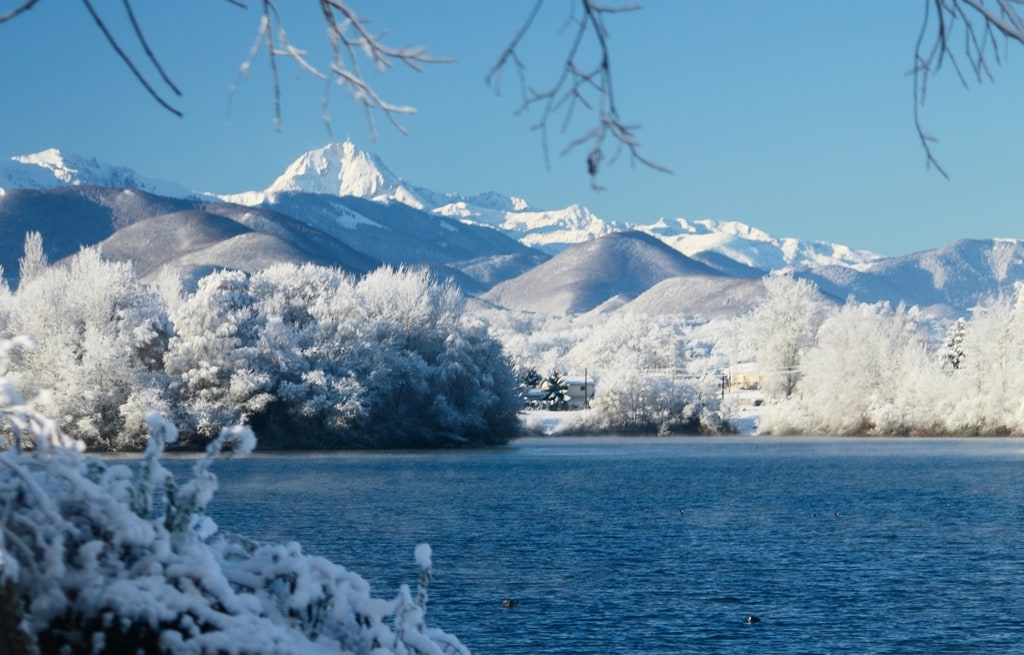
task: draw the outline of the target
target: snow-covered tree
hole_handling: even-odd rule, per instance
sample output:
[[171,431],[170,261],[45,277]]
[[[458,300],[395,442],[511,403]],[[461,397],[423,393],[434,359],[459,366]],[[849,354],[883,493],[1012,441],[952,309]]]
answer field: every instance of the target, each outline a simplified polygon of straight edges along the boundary
[[44,272],[48,266],[48,261],[43,248],[43,242],[41,233],[35,231],[31,231],[26,234],[24,245],[24,254],[19,260],[19,276],[20,284],[31,280]]
[[571,350],[567,359],[581,368],[585,366],[594,376],[599,389],[591,403],[593,427],[606,430],[657,432],[661,433],[713,431],[720,426],[716,415],[719,399],[716,393],[708,393],[707,375],[692,339],[686,333],[690,327],[678,317],[645,315],[626,313],[615,315],[593,329],[591,333]]
[[942,353],[943,363],[944,368],[951,372],[957,371],[964,366],[966,358],[966,353],[964,350],[964,339],[966,328],[966,321],[961,317],[956,320],[950,327],[948,331],[944,349]]
[[27,335],[37,342],[34,349],[14,361],[10,374],[28,394],[45,393],[50,400],[45,406],[66,430],[95,448],[118,449],[137,447],[146,434],[140,407],[164,409],[162,359],[170,328],[161,298],[141,285],[129,264],[104,262],[96,249],[84,249],[63,266],[47,266],[41,258],[42,243],[30,240],[23,267],[33,272],[21,279],[17,293],[5,303],[9,306],[4,323],[5,335]]
[[785,273],[777,273],[767,276],[763,280],[767,296],[751,313],[745,320],[750,340],[754,345],[758,370],[761,376],[761,388],[769,399],[786,399],[794,392],[801,374],[801,358],[814,341],[815,333],[825,314],[824,305],[820,294],[814,284]]
[[804,354],[801,366],[803,374],[795,393],[787,399],[767,407],[760,426],[761,431],[775,433],[858,434],[903,434],[934,429],[934,417],[928,415],[935,392],[934,384],[942,377],[939,367],[929,352],[924,334],[919,328],[914,313],[901,307],[894,310],[884,304],[866,304],[850,302],[824,321],[818,331],[816,343]]
[[179,418],[187,432],[210,438],[226,425],[245,421],[266,407],[273,398],[268,392],[272,380],[265,371],[252,368],[256,360],[256,342],[264,326],[257,314],[254,297],[250,291],[248,278],[245,273],[221,271],[208,275],[199,281],[197,291],[183,303],[171,317],[175,329],[165,358],[165,371],[173,378],[172,391]]
[[1021,400],[1024,396],[1024,384],[1019,373],[1020,363],[1024,358],[1024,297],[1019,285],[1012,296],[994,298],[975,309],[963,330],[963,350],[967,353],[951,380],[952,385],[949,394],[953,401],[951,410],[943,414],[947,421],[969,433],[991,434],[1020,433],[1024,430],[1024,408]]
[[550,410],[558,411],[567,410],[569,406],[570,397],[568,391],[568,385],[565,378],[565,373],[556,368],[551,370],[545,378],[540,382],[540,387],[546,394],[544,399],[545,407]]
[[437,282],[425,271],[381,268],[357,282],[356,289],[366,311],[366,350],[357,363],[367,391],[368,412],[360,430],[379,443],[395,446],[431,446],[462,443],[466,437],[453,427],[459,426],[477,441],[496,443],[510,439],[518,431],[516,381],[506,358],[483,324],[464,315],[464,299],[452,282]]
[[464,301],[454,285],[434,281],[425,271],[380,269],[357,282],[336,270],[313,266],[280,265],[252,275],[222,272],[201,279],[197,293],[184,300],[172,317],[176,331],[165,360],[187,430],[207,439],[224,425],[239,421],[253,425],[273,447],[427,446],[504,442],[516,433],[516,382],[499,346],[482,323],[464,316]]

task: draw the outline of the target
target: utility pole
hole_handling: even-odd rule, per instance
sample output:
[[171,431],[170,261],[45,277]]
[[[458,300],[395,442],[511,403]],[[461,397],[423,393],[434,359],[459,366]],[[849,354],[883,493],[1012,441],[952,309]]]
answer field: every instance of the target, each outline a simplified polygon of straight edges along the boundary
[[589,379],[588,370],[586,366],[585,368],[583,388],[584,386],[584,409],[589,409]]

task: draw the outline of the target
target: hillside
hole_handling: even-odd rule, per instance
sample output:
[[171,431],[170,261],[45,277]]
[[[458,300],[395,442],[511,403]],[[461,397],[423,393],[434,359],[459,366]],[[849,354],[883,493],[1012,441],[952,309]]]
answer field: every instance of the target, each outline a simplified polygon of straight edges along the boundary
[[106,259],[134,262],[141,276],[155,275],[161,266],[173,266],[188,276],[220,267],[252,271],[280,262],[313,262],[337,267],[355,273],[364,273],[379,265],[379,261],[350,247],[331,236],[287,216],[266,210],[197,200],[172,199],[133,190],[73,186],[41,190],[13,189],[0,199],[0,265],[9,284],[17,286],[19,258],[23,255],[24,233],[35,230],[42,234],[45,253],[50,261],[59,261],[72,255],[85,246],[99,246]]
[[832,266],[815,269],[799,269],[796,274],[814,282],[825,292],[843,298],[850,296],[862,302],[878,302],[903,303],[930,309],[931,313],[939,315],[965,315],[978,303],[988,297],[1008,295],[1024,277],[1024,242],[1010,239],[958,240],[941,248],[878,261],[867,265],[860,270]]
[[638,232],[619,232],[570,247],[548,261],[513,279],[499,284],[483,296],[484,300],[509,309],[540,312],[562,315],[587,312],[616,297],[627,299],[635,298],[659,282],[676,276],[700,276],[719,277],[720,273],[701,263],[686,257],[651,236]]

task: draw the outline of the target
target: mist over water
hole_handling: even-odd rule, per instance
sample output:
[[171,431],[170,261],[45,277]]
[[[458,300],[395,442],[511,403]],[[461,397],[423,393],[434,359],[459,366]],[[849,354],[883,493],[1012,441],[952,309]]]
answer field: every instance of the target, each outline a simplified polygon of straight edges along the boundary
[[[721,437],[704,439],[545,438],[519,440],[508,448],[454,452],[263,455],[215,464],[221,487],[209,510],[222,529],[266,541],[299,541],[306,552],[322,555],[363,575],[380,596],[390,597],[402,582],[416,585],[415,544],[427,541],[433,548],[434,575],[427,621],[455,634],[476,653],[905,653],[1010,652],[1024,639],[1024,441],[1012,439],[778,439]],[[514,608],[502,607],[504,597],[518,601]],[[761,617],[761,623],[747,625],[749,615]]]

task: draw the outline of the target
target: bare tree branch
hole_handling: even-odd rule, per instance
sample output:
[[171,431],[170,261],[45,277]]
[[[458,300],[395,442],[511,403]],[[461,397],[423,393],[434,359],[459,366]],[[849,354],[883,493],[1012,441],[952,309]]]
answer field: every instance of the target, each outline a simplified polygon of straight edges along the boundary
[[[948,175],[933,154],[932,145],[937,140],[925,131],[921,120],[920,109],[925,103],[928,83],[941,69],[943,63],[949,62],[964,87],[969,87],[969,80],[960,64],[960,56],[966,62],[976,83],[994,79],[990,64],[1001,65],[998,36],[1005,43],[1011,41],[1024,45],[1024,20],[1018,6],[1024,4],[1024,0],[926,0],[924,16],[915,49],[915,61],[911,73],[913,77],[914,122],[926,159],[926,168],[933,167],[948,179]],[[963,43],[962,50],[951,41],[957,29],[963,30]]]
[[[523,113],[538,105],[541,117],[532,127],[541,133],[544,155],[549,165],[548,123],[561,114],[561,132],[567,131],[578,107],[597,115],[596,125],[570,140],[562,151],[563,156],[579,147],[587,147],[586,164],[594,189],[601,189],[595,181],[605,159],[605,149],[610,141],[614,150],[611,162],[622,152],[629,152],[632,161],[663,172],[671,171],[641,154],[636,134],[638,127],[623,122],[616,105],[607,29],[604,23],[604,15],[637,10],[639,5],[607,5],[594,0],[572,0],[567,25],[576,28],[570,41],[565,64],[555,81],[548,87],[539,89],[529,86],[526,80],[525,66],[519,54],[523,39],[534,23],[544,0],[536,0],[524,22],[486,77],[487,83],[499,93],[503,74],[508,66],[514,70],[520,83],[522,101],[515,113]],[[590,40],[597,48],[596,61],[586,61],[581,49]],[[577,17],[576,8],[583,10]]]
[[11,20],[20,14],[31,9],[40,0],[27,0],[7,13],[0,16],[0,24]]
[[[169,104],[152,86],[135,65],[131,57],[126,54],[117,40],[109,30],[106,25],[89,0],[82,0],[93,20],[105,37],[109,44],[131,71],[138,81],[151,96],[163,107],[177,116],[182,116],[182,112]],[[149,51],[141,32],[136,29],[136,33],[148,53]],[[175,94],[180,95],[176,87],[168,81],[170,87]],[[125,0],[125,5],[131,15],[129,1]],[[158,65],[161,75],[163,75],[163,70]],[[132,24],[136,25],[132,14]],[[167,82],[166,75],[164,78]]]
[[155,55],[152,51],[136,19],[129,0],[123,0],[125,11],[129,19],[136,37],[148,58],[152,64],[156,69],[165,83],[176,95],[181,96],[181,92],[171,80]]

